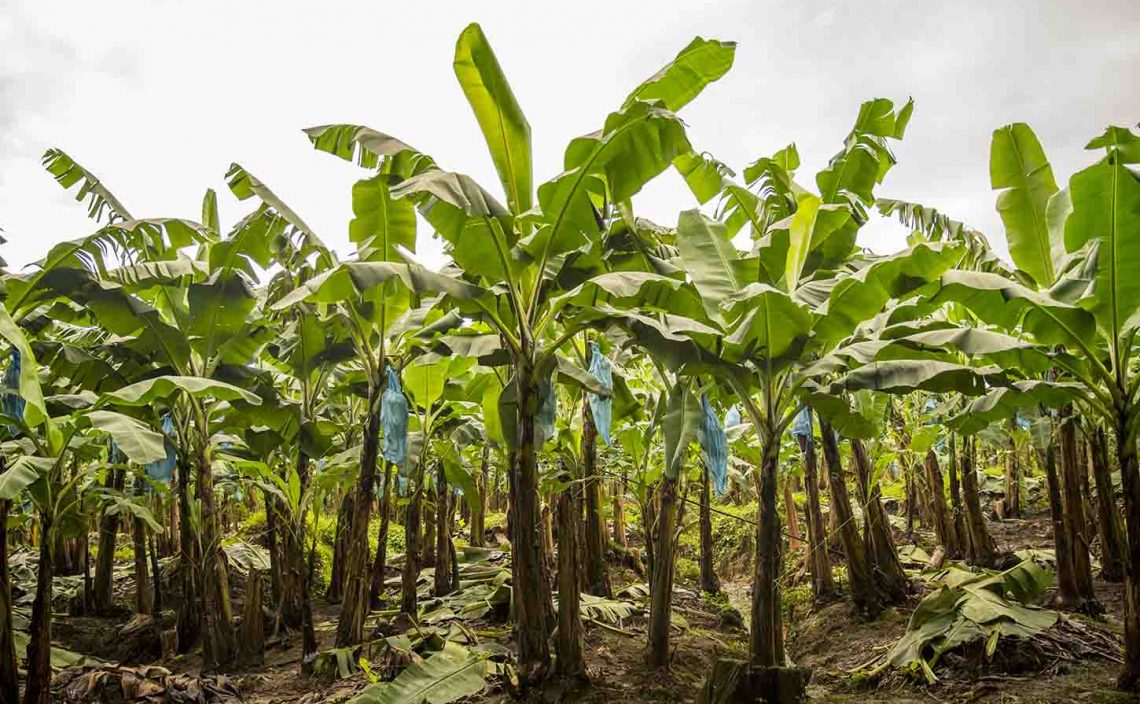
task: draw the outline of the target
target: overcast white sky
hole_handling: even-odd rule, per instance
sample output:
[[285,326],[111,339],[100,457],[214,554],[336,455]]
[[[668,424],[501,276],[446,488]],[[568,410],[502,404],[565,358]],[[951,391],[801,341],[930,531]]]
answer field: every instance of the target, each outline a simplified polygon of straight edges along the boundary
[[[666,62],[695,35],[738,41],[735,68],[682,112],[692,143],[738,169],[794,140],[805,162],[798,180],[814,186],[814,174],[839,147],[864,99],[915,97],[916,111],[905,140],[896,149],[899,162],[877,195],[925,202],[984,231],[1001,253],[1007,251],[988,182],[988,150],[991,130],[1010,121],[1028,121],[1038,133],[1061,181],[1089,160],[1082,146],[1108,124],[1135,124],[1140,118],[1140,0],[786,2],[483,2],[228,2],[0,0],[0,225],[9,240],[0,252],[14,269],[42,257],[50,244],[93,231],[84,209],[61,190],[39,164],[44,149],[56,145],[97,174],[137,216],[199,217],[204,188],[217,189],[227,224],[245,212],[223,184],[228,165],[236,160],[268,184],[344,255],[349,253],[350,185],[363,174],[356,167],[311,149],[300,129],[329,122],[356,122],[388,132],[435,156],[446,168],[472,174],[489,189],[499,188],[490,159],[451,69],[454,41],[467,22],[480,21],[532,126],[537,184],[557,174],[567,140],[597,128],[634,86]],[[669,171],[634,199],[639,214],[666,224],[695,203],[678,177]],[[882,253],[900,248],[906,232],[891,223],[874,222],[862,231],[860,243]],[[437,263],[439,247],[421,238],[420,253]]]

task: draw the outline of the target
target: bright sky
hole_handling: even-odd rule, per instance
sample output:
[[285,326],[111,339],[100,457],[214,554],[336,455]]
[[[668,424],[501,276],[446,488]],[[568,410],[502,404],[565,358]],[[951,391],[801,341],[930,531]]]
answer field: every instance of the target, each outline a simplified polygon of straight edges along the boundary
[[[916,110],[905,140],[895,150],[899,163],[876,195],[925,202],[987,233],[1000,253],[1007,251],[987,176],[991,130],[1014,120],[1031,123],[1044,144],[1060,181],[1091,160],[1082,146],[1108,124],[1135,124],[1140,118],[1140,0],[797,2],[572,2],[307,2],[118,1],[113,3],[4,0],[0,4],[0,225],[9,241],[0,251],[13,270],[41,257],[52,243],[92,232],[85,210],[61,190],[39,164],[45,148],[57,146],[98,175],[137,217],[199,217],[201,196],[208,186],[218,190],[225,224],[248,210],[230,195],[222,177],[233,160],[261,178],[346,257],[351,183],[364,174],[357,167],[313,150],[300,129],[330,122],[358,122],[391,134],[434,156],[446,168],[471,174],[494,193],[499,188],[489,156],[451,69],[454,41],[467,22],[480,21],[532,126],[536,184],[557,175],[568,140],[599,128],[628,92],[697,35],[738,41],[735,68],[682,112],[692,143],[738,169],[794,140],[804,160],[798,180],[814,187],[814,174],[841,145],[863,99],[915,97]],[[666,224],[696,203],[675,173],[667,172],[634,199],[638,214]],[[906,232],[885,220],[863,228],[860,243],[882,253],[901,248]],[[440,247],[422,235],[418,250],[429,263],[440,262]]]

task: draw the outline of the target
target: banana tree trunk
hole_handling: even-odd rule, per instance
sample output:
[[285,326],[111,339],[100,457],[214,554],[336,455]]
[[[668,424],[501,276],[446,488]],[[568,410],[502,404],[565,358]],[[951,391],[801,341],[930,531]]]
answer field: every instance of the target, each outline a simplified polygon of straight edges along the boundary
[[326,590],[325,597],[328,602],[335,604],[342,603],[344,592],[344,577],[346,570],[348,547],[350,535],[349,526],[354,508],[355,498],[355,491],[351,488],[345,495],[341,501],[337,516],[337,522],[335,531],[333,555],[330,578]]
[[391,514],[391,488],[394,464],[387,462],[379,502],[379,514],[380,522],[375,555],[372,566],[369,601],[372,608],[379,608],[383,594],[386,566],[386,556]]
[[902,463],[904,468],[905,486],[906,522],[906,535],[909,537],[913,536],[916,515],[917,497],[915,470],[914,463],[905,459]]
[[958,469],[957,436],[951,432],[949,444],[949,464],[948,471],[951,507],[954,530],[959,550],[957,554],[947,555],[952,558],[960,558],[969,551],[970,542],[968,532],[965,528]]
[[433,486],[423,509],[423,517],[422,567],[435,567],[437,558],[436,549],[437,507],[439,500],[438,486]]
[[621,479],[615,478],[611,490],[612,511],[613,515],[612,521],[613,543],[625,549],[628,545],[626,534],[625,507],[626,475],[623,467]]
[[1110,582],[1121,582],[1124,577],[1124,544],[1119,515],[1116,508],[1115,495],[1108,464],[1107,442],[1103,428],[1097,428],[1093,439],[1087,445],[1096,491],[1096,506],[1101,548],[1101,578]]
[[655,542],[653,538],[658,506],[656,495],[659,490],[656,484],[646,487],[646,498],[641,510],[642,526],[642,532],[645,538],[646,564],[650,575],[652,576],[656,560],[655,551]]
[[41,531],[36,585],[29,630],[30,639],[27,651],[27,676],[23,704],[51,704],[51,610],[53,567],[52,544],[52,518],[41,512],[40,519]]
[[754,668],[783,667],[785,660],[782,621],[782,608],[779,582],[782,564],[782,540],[776,495],[778,479],[779,437],[765,441],[757,480],[759,519],[757,524],[755,565],[751,610],[750,665]]
[[1118,682],[1120,689],[1136,692],[1140,687],[1140,470],[1135,439],[1129,432],[1134,420],[1130,411],[1118,409],[1116,429],[1117,451],[1121,472],[1127,535],[1127,554],[1124,591],[1124,667]]
[[406,548],[401,585],[401,612],[410,616],[413,620],[417,620],[417,583],[421,566],[422,536],[420,524],[423,499],[422,483],[413,493],[405,511],[405,536]]
[[792,482],[792,477],[785,477],[783,483],[783,494],[786,522],[788,527],[789,547],[790,550],[798,550],[802,547],[802,543],[794,497]]
[[930,487],[930,503],[938,542],[943,548],[947,556],[953,557],[959,555],[959,548],[953,519],[946,504],[944,484],[936,453],[931,448],[926,454],[924,462],[928,483]]
[[[572,680],[584,680],[586,676],[583,652],[583,638],[580,613],[580,593],[579,589],[580,571],[579,526],[582,510],[579,485],[570,485],[559,494],[557,500],[558,544],[558,627],[555,642],[557,671],[562,677]],[[563,481],[570,482],[570,475],[563,468],[562,475]]]
[[178,481],[177,487],[179,511],[179,570],[182,595],[178,610],[177,621],[177,649],[179,653],[188,653],[198,641],[200,612],[201,606],[199,601],[201,577],[199,569],[200,563],[195,532],[191,517],[189,490],[189,480],[190,468],[189,463],[179,458],[177,463]]
[[82,577],[83,577],[82,592],[82,613],[87,614],[92,613],[94,609],[93,583],[90,565],[91,561],[90,556],[90,541],[88,535],[85,533],[82,538],[83,546]]
[[[11,501],[0,501],[0,704],[18,704],[18,673],[14,639],[11,585],[8,564],[8,547],[7,524]],[[7,471],[5,459],[0,456],[0,475]]]
[[369,593],[371,582],[368,537],[368,527],[373,500],[377,465],[379,454],[382,386],[379,376],[370,380],[367,428],[362,447],[360,472],[356,486],[348,530],[349,541],[346,554],[342,608],[337,628],[336,647],[346,647],[361,642],[364,637],[364,622],[369,612]]
[[[290,514],[278,500],[278,542],[280,546],[279,560],[281,573],[275,579],[280,585],[280,595],[279,610],[286,625],[292,628],[300,627],[302,620],[301,607],[305,568],[303,534],[300,530],[281,529],[281,518]],[[307,486],[309,458],[298,446],[296,462],[296,472],[302,486]]]
[[820,423],[821,440],[826,462],[831,500],[831,512],[837,522],[836,529],[840,537],[847,563],[847,567],[852,598],[857,609],[866,616],[872,618],[882,611],[883,606],[869,569],[864,547],[855,524],[840,457],[838,441],[831,426],[821,418]]
[[871,464],[862,441],[857,438],[850,441],[860,496],[864,506],[864,547],[869,569],[880,593],[887,603],[900,604],[906,600],[909,585],[909,581],[897,555],[888,518],[882,506],[880,486],[873,476]]
[[538,490],[536,417],[540,403],[538,383],[531,365],[532,357],[524,351],[515,362],[517,393],[516,442],[513,451],[509,490],[511,520],[512,568],[519,679],[523,687],[530,687],[545,679],[550,669],[550,656],[548,638],[553,622],[552,603],[541,528]]
[[1009,425],[1011,433],[1009,437],[1008,448],[1005,465],[1005,486],[1004,509],[1006,518],[1020,518],[1020,460],[1012,433],[1014,422],[1011,418]]
[[452,560],[453,548],[451,537],[451,518],[452,496],[448,486],[443,463],[439,461],[437,465],[436,486],[437,499],[436,504],[436,558],[434,577],[434,588],[436,597],[444,596],[453,592],[457,585],[453,584],[451,579],[453,568]]
[[[310,599],[315,567],[316,546],[318,538],[314,529],[309,546],[308,555],[305,559],[301,592],[301,621],[302,643],[301,673],[305,676],[312,676],[318,649]],[[296,531],[299,536],[304,536],[305,514],[298,517]],[[307,477],[302,475],[302,491],[307,483]],[[300,541],[304,553],[303,541]]]
[[198,494],[201,505],[201,536],[203,548],[203,606],[200,635],[203,648],[203,671],[225,667],[234,662],[238,652],[232,615],[227,564],[218,527],[218,513],[215,499],[212,469],[206,451],[204,432],[202,442],[197,451]]
[[987,529],[981,505],[976,472],[974,466],[974,438],[969,437],[964,440],[961,467],[962,475],[961,480],[965,506],[967,530],[970,536],[970,545],[969,562],[974,565],[989,567],[993,565],[996,557],[996,546]]
[[[121,515],[117,513],[109,513],[104,508],[99,523],[99,538],[94,580],[95,611],[101,615],[108,615],[112,609],[112,580],[115,546]],[[121,492],[125,481],[123,469],[111,467],[108,471],[104,487],[114,492]]]
[[583,399],[583,427],[580,448],[583,466],[586,517],[585,528],[585,591],[596,596],[612,597],[612,591],[604,557],[605,550],[602,514],[601,485],[597,470],[597,432],[590,404]]
[[653,538],[653,549],[654,557],[650,581],[650,593],[651,597],[647,660],[650,668],[668,668],[669,662],[671,615],[671,599],[673,590],[675,559],[675,552],[673,548],[673,537],[677,506],[677,480],[663,475],[658,493],[658,507]]
[[[152,585],[150,579],[146,550],[146,525],[140,517],[135,516],[133,520],[132,535],[134,554],[136,603],[135,608],[137,613],[146,614],[152,614],[154,605]],[[136,478],[135,485],[136,494],[140,497],[145,495],[145,483],[141,476]]]
[[[152,612],[156,617],[160,615],[163,610],[163,588],[161,570],[157,549],[157,539],[152,532],[148,539],[151,567],[153,589]],[[86,562],[86,556],[83,561]]]
[[490,448],[489,443],[483,446],[480,470],[478,477],[478,501],[476,507],[471,513],[471,518],[469,524],[469,545],[476,547],[482,547],[484,543],[485,520],[490,494],[489,458]]
[[808,563],[812,581],[813,597],[818,604],[835,599],[836,590],[832,574],[824,520],[821,508],[818,477],[818,463],[813,435],[796,437],[803,456],[804,470],[804,481],[807,498],[806,517],[808,540]]
[[700,584],[703,591],[712,594],[717,594],[720,590],[719,580],[715,571],[712,540],[713,540],[711,513],[711,477],[705,467],[701,474],[701,483],[699,523],[700,529]]
[[277,507],[280,499],[266,490],[262,490],[262,496],[266,518],[266,534],[265,538],[270,559],[270,573],[271,595],[279,614],[283,614],[284,606],[282,596],[284,589],[283,583],[286,579],[284,565],[287,559],[285,555],[285,547],[278,524],[282,513]]
[[1099,611],[1093,587],[1088,539],[1086,535],[1087,523],[1080,479],[1082,463],[1078,461],[1076,434],[1076,423],[1070,407],[1061,412],[1060,442],[1061,448],[1061,484],[1064,503],[1064,527],[1071,556],[1077,603],[1082,611]]

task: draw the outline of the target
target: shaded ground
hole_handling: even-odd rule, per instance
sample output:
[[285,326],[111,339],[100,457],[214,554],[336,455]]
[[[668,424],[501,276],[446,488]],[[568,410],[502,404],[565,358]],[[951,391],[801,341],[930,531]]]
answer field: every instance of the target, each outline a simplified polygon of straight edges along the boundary
[[[906,606],[890,610],[871,623],[857,619],[848,601],[812,609],[806,604],[794,605],[786,623],[789,654],[797,664],[813,668],[813,677],[809,692],[813,701],[846,703],[973,702],[1121,702],[1140,701],[1113,691],[1118,666],[1107,662],[1081,663],[1047,675],[1003,676],[940,672],[941,681],[929,687],[900,676],[888,676],[873,684],[851,674],[873,662],[904,633],[908,617],[922,595],[917,592]],[[537,701],[600,702],[693,702],[715,658],[746,656],[747,632],[723,606],[728,601],[746,616],[750,585],[738,579],[724,584],[725,597],[717,602],[680,588],[673,603],[678,626],[675,630],[670,672],[647,672],[643,659],[646,625],[643,616],[634,615],[611,627],[586,624],[586,660],[593,686],[564,692],[555,682]],[[300,639],[294,634],[268,648],[265,666],[231,675],[248,703],[343,702],[368,684],[363,673],[341,680],[300,677]],[[126,616],[118,619],[61,618],[56,636],[62,645],[98,656]],[[989,524],[1001,550],[1052,547],[1049,521],[1037,517]],[[339,607],[314,600],[318,637],[322,648],[331,647]],[[1110,628],[1120,629],[1120,586],[1097,581],[1098,594],[1107,609],[1106,622]],[[512,646],[506,625],[478,621],[472,626],[482,637]],[[196,655],[158,661],[176,673],[195,674],[200,663]],[[496,685],[474,700],[482,703],[513,701],[511,695]],[[613,583],[620,588],[640,580],[624,569],[613,573]],[[929,542],[929,536],[918,535],[918,543]]]

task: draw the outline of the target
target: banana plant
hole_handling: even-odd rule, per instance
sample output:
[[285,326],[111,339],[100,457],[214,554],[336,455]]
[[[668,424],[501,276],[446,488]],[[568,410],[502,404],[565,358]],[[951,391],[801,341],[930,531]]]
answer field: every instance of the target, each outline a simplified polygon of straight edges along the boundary
[[[442,170],[432,158],[381,132],[355,125],[329,125],[306,130],[316,148],[401,177],[390,193],[394,200],[412,203],[443,239],[463,281],[445,284],[413,269],[406,274],[417,285],[436,286],[462,313],[480,317],[501,336],[513,369],[514,431],[508,438],[513,452],[510,490],[513,533],[512,567],[515,584],[520,679],[526,687],[545,678],[550,664],[547,636],[553,626],[551,598],[538,531],[536,414],[540,403],[539,387],[554,371],[556,351],[578,331],[570,329],[559,331],[551,300],[568,287],[605,267],[603,243],[615,207],[628,209],[629,201],[649,180],[692,151],[676,113],[731,67],[735,46],[729,43],[697,38],[669,64],[635,90],[618,110],[608,116],[601,130],[573,140],[565,152],[565,171],[534,190],[529,125],[480,26],[472,24],[458,37],[454,63],[456,76],[483,133],[506,198],[506,206],[466,175]],[[326,283],[351,274],[330,275]]]
[[[847,375],[857,385],[888,390],[920,389],[963,392],[981,397],[967,404],[956,425],[974,430],[1037,405],[1060,407],[1077,402],[1114,430],[1123,477],[1126,528],[1134,558],[1140,539],[1140,482],[1135,479],[1137,414],[1134,408],[1140,383],[1130,365],[1140,312],[1140,294],[1124,273],[1140,259],[1140,250],[1130,244],[1140,236],[1140,181],[1135,164],[1140,163],[1140,138],[1127,128],[1111,127],[1088,143],[1088,149],[1103,153],[1103,157],[1070,177],[1067,189],[1058,190],[1044,201],[1044,221],[1012,217],[1012,196],[999,201],[1010,237],[1024,237],[1016,247],[1019,268],[1026,272],[1019,282],[989,272],[946,271],[929,301],[935,307],[951,304],[965,309],[990,330],[948,331],[942,344],[991,364],[987,367],[950,362],[908,359],[874,362]],[[1126,607],[1125,665],[1119,685],[1131,691],[1140,686],[1140,609]],[[1034,204],[1025,210],[1041,214],[1041,168],[1029,169],[1036,185],[1024,188],[1017,198]],[[1126,575],[1127,606],[1140,597],[1140,576],[1130,567]],[[1052,366],[1065,376],[1051,381],[1044,374]],[[1024,370],[1041,376],[1026,379]]]
[[[879,258],[855,253],[853,238],[873,201],[872,191],[893,163],[888,140],[901,138],[911,111],[910,103],[897,110],[888,100],[866,102],[845,147],[817,177],[818,195],[793,183],[791,150],[763,162],[754,175],[760,194],[735,186],[720,167],[707,159],[686,175],[697,196],[721,194],[723,222],[694,211],[682,213],[674,236],[680,261],[689,283],[674,265],[672,274],[632,272],[594,277],[563,297],[568,320],[580,314],[600,324],[619,324],[638,337],[654,357],[670,368],[713,373],[735,391],[763,446],[758,474],[761,512],[753,605],[752,663],[771,667],[783,662],[777,579],[780,571],[779,521],[775,501],[779,439],[807,399],[810,365],[840,344],[860,324],[879,314],[891,299],[905,298],[953,265],[963,251],[954,244],[920,243],[897,255]],[[752,253],[738,251],[730,235],[750,223],[755,243]],[[572,306],[589,299],[593,311],[578,311]]]
[[[0,336],[8,343],[11,359],[9,370],[18,369],[6,386],[0,459],[5,469],[0,475],[0,501],[6,510],[11,501],[28,496],[36,514],[40,533],[39,567],[32,611],[25,702],[50,702],[51,602],[53,551],[57,537],[73,537],[88,530],[88,515],[100,502],[98,491],[89,491],[95,474],[78,469],[101,461],[106,445],[95,440],[96,435],[109,436],[128,460],[142,464],[165,458],[163,435],[151,430],[144,421],[111,411],[93,402],[90,395],[44,396],[40,380],[41,368],[23,330],[15,323],[5,307],[0,304]],[[0,589],[0,666],[15,676],[10,591],[5,572]],[[144,508],[124,501],[119,510],[146,512]],[[7,564],[7,541],[0,541],[0,555]],[[53,387],[66,381],[45,377]]]
[[[264,345],[273,337],[272,327],[259,310],[255,266],[269,267],[275,252],[305,235],[305,230],[264,205],[241,220],[222,238],[215,193],[208,191],[203,201],[202,224],[184,220],[131,220],[122,205],[95,176],[55,149],[45,154],[45,164],[65,189],[77,185],[79,198],[88,198],[94,215],[109,212],[109,222],[89,238],[56,246],[35,273],[16,280],[14,294],[21,311],[63,298],[80,309],[80,315],[120,337],[116,345],[124,356],[150,360],[130,382],[104,395],[99,404],[131,407],[164,405],[174,418],[185,472],[193,469],[202,510],[203,573],[201,622],[206,666],[225,665],[238,653],[232,627],[226,563],[221,548],[211,463],[213,426],[222,404],[257,405],[261,399],[223,379],[241,379],[242,369],[255,361]],[[252,188],[253,179],[239,167],[229,174],[236,193]],[[188,646],[195,599],[188,598],[182,634]],[[194,259],[181,253],[182,248],[197,246]],[[193,562],[184,554],[184,566]]]

